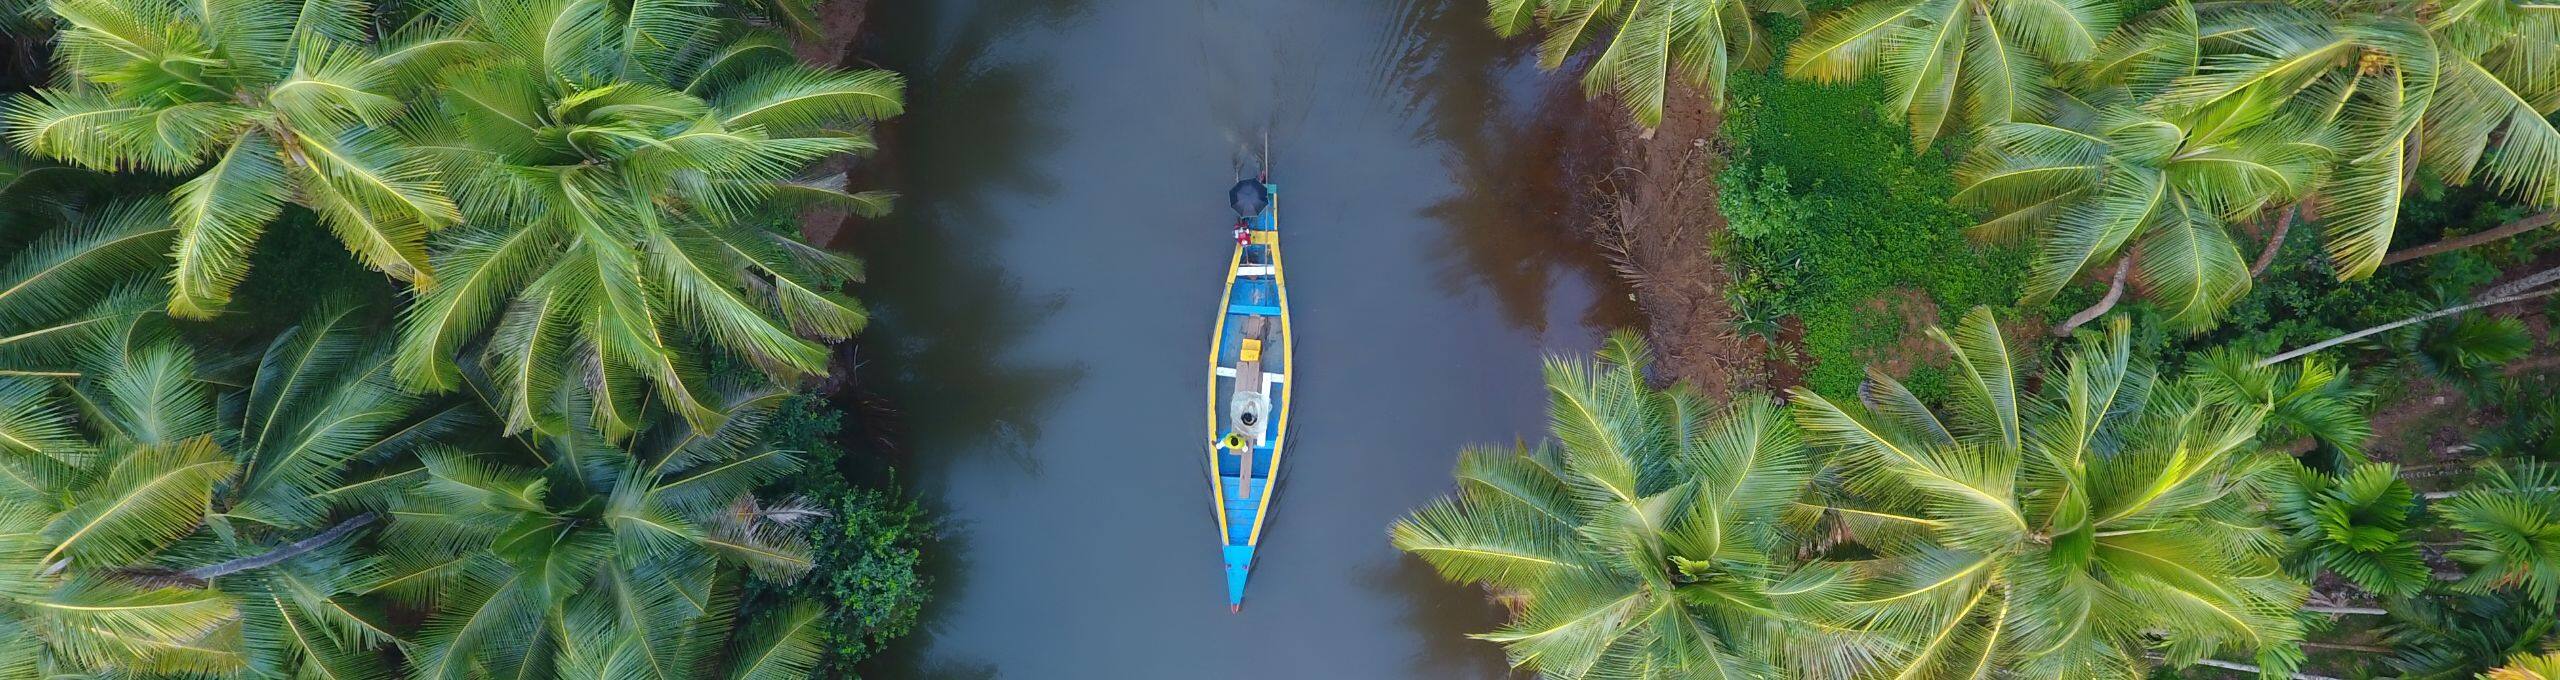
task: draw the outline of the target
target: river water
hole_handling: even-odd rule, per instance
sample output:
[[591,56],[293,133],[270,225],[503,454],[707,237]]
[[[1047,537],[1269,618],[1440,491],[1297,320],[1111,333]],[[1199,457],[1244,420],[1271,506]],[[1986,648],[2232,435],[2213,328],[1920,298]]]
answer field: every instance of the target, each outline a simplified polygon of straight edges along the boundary
[[[859,56],[911,77],[910,114],[885,131],[884,184],[903,193],[897,217],[861,225],[844,240],[869,261],[865,380],[902,412],[906,479],[943,524],[930,558],[936,597],[920,629],[866,674],[886,678],[1488,678],[1504,676],[1498,648],[1463,636],[1495,628],[1502,614],[1475,589],[1447,585],[1387,544],[1386,526],[1451,487],[1450,468],[1462,446],[1543,437],[1542,355],[1587,353],[1604,330],[1628,322],[1628,306],[1595,256],[1564,225],[1557,138],[1540,109],[1559,105],[1556,79],[1483,28],[1480,0],[930,0],[875,3],[874,44]],[[1228,613],[1201,459],[1204,355],[1230,238],[1223,191],[1257,156],[1265,130],[1281,199],[1300,364],[1290,449],[1243,613]]]

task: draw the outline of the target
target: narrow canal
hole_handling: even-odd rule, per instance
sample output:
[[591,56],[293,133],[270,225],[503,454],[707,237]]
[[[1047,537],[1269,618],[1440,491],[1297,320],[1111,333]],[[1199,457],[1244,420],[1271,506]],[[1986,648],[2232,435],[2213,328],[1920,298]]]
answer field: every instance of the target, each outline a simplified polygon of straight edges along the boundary
[[[921,629],[868,674],[888,678],[1492,678],[1504,675],[1498,649],[1463,637],[1495,627],[1501,614],[1475,590],[1447,585],[1387,545],[1388,523],[1451,487],[1450,466],[1462,446],[1543,436],[1542,354],[1587,352],[1604,330],[1629,320],[1598,259],[1567,231],[1556,138],[1540,112],[1559,103],[1555,79],[1484,29],[1480,0],[936,0],[875,5],[871,59],[912,78],[910,113],[888,134],[885,184],[903,193],[897,218],[864,225],[846,240],[870,262],[866,380],[903,412],[906,476],[945,527],[931,558],[936,595]],[[1290,449],[1244,612],[1228,613],[1200,456],[1206,342],[1229,241],[1223,190],[1256,156],[1266,129],[1280,197],[1301,363]]]

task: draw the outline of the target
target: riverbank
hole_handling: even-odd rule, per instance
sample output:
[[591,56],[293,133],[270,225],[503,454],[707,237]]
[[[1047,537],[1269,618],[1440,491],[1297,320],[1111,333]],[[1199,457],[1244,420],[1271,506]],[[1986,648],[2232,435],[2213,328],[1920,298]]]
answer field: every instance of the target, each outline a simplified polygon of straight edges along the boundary
[[[1722,118],[1711,97],[1676,82],[1666,102],[1663,124],[1648,135],[1613,98],[1590,99],[1562,113],[1587,122],[1568,126],[1567,146],[1581,151],[1565,154],[1579,163],[1576,208],[1584,217],[1581,234],[1610,259],[1613,268],[1633,292],[1635,304],[1645,317],[1644,335],[1656,353],[1656,380],[1687,382],[1710,397],[1772,387],[1767,340],[1741,333],[1727,289],[1732,274],[1711,247],[1728,226],[1719,210],[1716,178],[1726,165],[1719,134]],[[1581,86],[1570,79],[1559,79],[1557,87],[1578,99]]]
[[[1944,317],[1981,304],[1998,308],[2027,334],[2038,311],[2014,309],[2025,250],[2020,246],[1975,243],[1963,235],[1972,217],[1946,200],[1956,192],[1951,168],[1960,139],[1915,153],[1905,128],[1878,112],[1883,95],[1874,84],[1824,85],[1757,70],[1733,74],[1720,107],[1704,93],[1674,84],[1662,126],[1647,137],[1613,101],[1594,101],[1581,114],[1603,122],[1577,143],[1597,150],[1585,170],[1585,236],[1612,258],[1646,316],[1645,334],[1657,349],[1656,379],[1685,381],[1711,396],[1803,386],[1832,391],[1854,390],[1872,365],[1926,393],[1942,382],[1945,357],[1925,331]],[[1554,86],[1579,92],[1576,82],[1560,77]]]

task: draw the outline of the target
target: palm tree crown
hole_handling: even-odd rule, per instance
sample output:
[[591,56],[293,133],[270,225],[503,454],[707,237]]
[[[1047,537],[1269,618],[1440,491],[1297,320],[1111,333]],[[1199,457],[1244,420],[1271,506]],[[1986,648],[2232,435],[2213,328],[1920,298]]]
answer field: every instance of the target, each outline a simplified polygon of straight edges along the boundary
[[1773,678],[1776,625],[1838,588],[1832,574],[1788,570],[1777,529],[1811,476],[1811,466],[1795,433],[1776,407],[1762,399],[1717,409],[1683,390],[1657,391],[1644,385],[1645,349],[1631,334],[1613,336],[1596,366],[1560,361],[1547,364],[1552,430],[1561,446],[1465,452],[1458,466],[1461,491],[1394,525],[1393,542],[1455,580],[1482,583],[1521,600],[1514,622],[1480,637],[1503,644],[1514,664],[1555,678]]
[[2128,107],[2132,93],[2118,90],[2090,105],[2076,100],[2056,114],[2054,123],[2001,123],[1988,128],[1960,172],[1967,186],[1956,199],[1987,205],[1994,214],[1975,229],[1990,238],[2012,238],[2023,231],[2038,234],[2025,293],[2030,302],[2048,300],[2079,275],[2123,257],[2132,258],[2137,279],[2176,325],[2197,329],[2209,324],[2252,287],[2249,267],[2230,231],[2231,225],[2274,206],[2288,204],[2310,191],[2325,163],[2327,150],[2293,128],[2276,125],[2184,125]]
[[379,560],[359,556],[346,539],[377,519],[367,508],[380,479],[368,471],[459,424],[451,412],[421,413],[416,400],[393,387],[385,375],[387,355],[359,338],[349,313],[324,313],[276,338],[241,389],[224,388],[200,375],[195,356],[171,343],[129,331],[116,337],[146,339],[92,348],[79,378],[64,385],[0,377],[0,527],[0,590],[0,678],[117,670],[137,674],[381,677],[389,670],[380,650],[393,642],[382,618],[356,595],[382,577]]
[[479,453],[443,448],[425,451],[417,479],[390,507],[396,520],[386,535],[390,573],[378,592],[395,598],[433,601],[434,613],[421,628],[410,663],[417,678],[542,677],[660,677],[804,678],[818,660],[818,608],[809,604],[759,615],[756,624],[738,631],[739,566],[765,578],[791,578],[811,567],[808,551],[792,525],[817,514],[794,503],[761,504],[747,493],[797,468],[793,453],[760,445],[757,434],[780,393],[740,394],[719,404],[733,414],[718,431],[697,431],[668,418],[617,447],[578,417],[558,431],[509,440],[516,449]]
[[2247,2],[2192,8],[2176,4],[2162,12],[2194,12],[2203,28],[2182,58],[2195,69],[2152,104],[2160,114],[2184,120],[2223,118],[2276,108],[2342,134],[2334,179],[2322,189],[2323,236],[2343,278],[2363,277],[2379,265],[2390,244],[2412,172],[2423,169],[2455,185],[2476,180],[2533,206],[2560,207],[2560,131],[2548,116],[2560,107],[2560,17],[2513,0],[2419,3],[2356,1],[2314,4]]
[[1767,57],[1747,0],[1667,0],[1629,3],[1588,0],[1490,0],[1490,22],[1499,34],[1507,37],[1537,29],[1546,32],[1539,46],[1540,66],[1549,69],[1559,68],[1578,48],[1597,39],[1593,35],[1615,25],[1582,81],[1588,95],[1613,92],[1647,130],[1660,126],[1669,84],[1676,77],[1704,90],[1711,102],[1720,99],[1728,76],[1736,66]]
[[525,46],[448,78],[431,114],[406,130],[443,170],[472,225],[439,237],[436,262],[446,279],[407,311],[396,374],[413,387],[448,390],[461,384],[454,358],[472,340],[484,340],[478,361],[493,378],[510,431],[533,426],[539,403],[565,379],[593,384],[598,427],[616,439],[635,428],[644,384],[697,427],[717,425],[698,385],[708,364],[687,349],[708,345],[785,378],[825,372],[826,351],[803,336],[840,340],[863,326],[863,310],[832,287],[860,273],[852,261],[803,243],[772,219],[771,197],[820,197],[881,210],[885,195],[851,195],[790,180],[823,155],[868,150],[867,122],[899,111],[901,80],[885,71],[847,72],[799,66],[777,40],[715,20],[695,3],[592,0],[493,1],[477,4],[472,24],[489,43]]
[[171,193],[171,221],[175,229],[169,310],[184,317],[207,317],[219,310],[249,270],[249,251],[288,201],[308,207],[365,265],[424,287],[432,280],[424,242],[429,231],[457,222],[459,213],[423,160],[380,126],[399,114],[428,71],[471,52],[478,44],[423,28],[376,40],[363,4],[322,0],[300,3],[224,0],[180,3],[161,0],[55,0],[50,7],[60,23],[56,51],[64,84],[11,98],[5,111],[12,141],[30,152],[102,170],[139,170],[192,176]]
[[2038,118],[2046,109],[2056,66],[2084,60],[2118,20],[2118,4],[2102,0],[1877,0],[1834,13],[1817,20],[1788,50],[1788,72],[1827,82],[1851,81],[1879,71],[1891,86],[1892,109],[1907,119],[1915,144],[1923,149],[1949,130]]
[[1839,567],[1862,577],[1857,593],[1833,613],[1841,623],[1905,641],[1879,659],[1876,677],[1978,677],[1991,669],[2028,678],[2135,678],[2155,651],[2172,664],[2190,663],[2218,651],[2255,652],[2262,665],[2281,671],[2298,663],[2302,627],[2293,617],[2307,590],[2279,569],[2278,540],[2257,511],[2264,476],[2281,457],[2257,449],[2252,440],[2270,405],[2222,403],[2175,383],[2161,383],[2131,355],[2128,324],[2118,316],[2104,338],[2085,341],[2043,376],[2043,393],[2031,392],[2019,358],[1986,308],[1969,312],[1953,334],[1935,333],[1953,354],[1953,395],[1942,409],[1930,409],[1898,382],[1877,372],[1858,401],[1845,403],[1796,390],[1798,422],[1844,481],[1840,511],[1825,513],[1852,541]]

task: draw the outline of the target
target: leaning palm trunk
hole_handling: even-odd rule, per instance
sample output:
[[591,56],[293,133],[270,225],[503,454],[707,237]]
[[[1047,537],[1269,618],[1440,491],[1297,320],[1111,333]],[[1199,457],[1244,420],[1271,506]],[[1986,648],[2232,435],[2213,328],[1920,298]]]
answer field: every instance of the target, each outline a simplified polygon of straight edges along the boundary
[[2515,281],[2491,289],[2470,303],[2410,317],[2331,338],[2305,347],[2273,356],[2258,362],[2258,366],[2268,366],[2351,341],[2411,325],[2487,307],[2547,296],[2560,292],[2560,267],[2536,273]]
[[2096,319],[2112,309],[2122,296],[2133,261],[2130,257],[2119,258],[2106,293],[2095,303],[2070,317],[2050,330],[2050,334],[2059,337],[2067,337],[2078,328]]
[[2473,247],[2517,236],[2553,224],[2560,211],[2545,211],[2524,217],[2482,232],[2444,239],[2433,243],[2392,252],[2382,259],[2381,264],[2386,265],[2423,258]]

